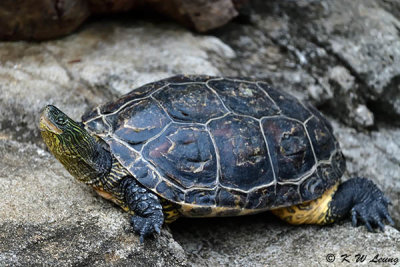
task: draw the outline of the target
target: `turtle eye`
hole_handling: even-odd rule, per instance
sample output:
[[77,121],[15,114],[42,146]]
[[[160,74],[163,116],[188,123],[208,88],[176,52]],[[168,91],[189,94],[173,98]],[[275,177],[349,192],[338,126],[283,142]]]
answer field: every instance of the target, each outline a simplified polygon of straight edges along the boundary
[[289,133],[285,132],[283,135],[283,139],[287,139],[286,140],[290,138],[290,137]]
[[65,125],[67,121],[63,116],[59,116],[56,120],[57,124],[61,125]]

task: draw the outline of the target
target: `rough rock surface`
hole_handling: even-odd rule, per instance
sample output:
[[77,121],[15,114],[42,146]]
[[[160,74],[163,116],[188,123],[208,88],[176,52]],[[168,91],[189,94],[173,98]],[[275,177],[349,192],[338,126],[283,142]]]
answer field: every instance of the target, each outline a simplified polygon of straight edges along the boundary
[[[248,25],[239,27],[233,23],[229,25],[230,31],[221,30],[218,35],[226,42],[232,45],[238,55],[234,64],[229,63],[231,74],[250,75],[269,79],[289,89],[294,88],[309,91],[309,99],[315,104],[324,108],[346,123],[358,128],[370,127],[375,123],[374,115],[378,116],[378,121],[385,120],[393,124],[400,124],[400,91],[398,87],[400,70],[400,40],[398,36],[399,21],[396,17],[396,9],[385,8],[391,1],[357,0],[350,3],[345,0],[326,1],[312,0],[303,0],[299,1],[252,1],[255,12],[250,16]],[[399,7],[398,2],[392,1],[393,7]]]
[[[355,1],[349,6],[345,0],[326,1],[306,0],[294,1],[288,0],[270,1],[254,0],[248,17],[242,17],[210,35],[196,35],[176,25],[158,22],[126,20],[106,20],[90,23],[77,33],[59,40],[39,43],[0,43],[0,193],[3,197],[0,203],[0,265],[30,265],[42,263],[49,265],[119,265],[165,266],[195,265],[202,266],[227,265],[250,266],[272,265],[305,266],[341,266],[341,255],[348,253],[353,264],[357,253],[367,255],[368,262],[376,255],[400,259],[400,208],[400,130],[396,113],[399,90],[395,90],[398,80],[399,36],[393,32],[400,9],[398,1]],[[45,104],[53,103],[76,119],[88,108],[127,92],[139,85],[178,73],[251,76],[266,80],[275,86],[316,104],[330,119],[347,158],[346,178],[357,175],[371,177],[393,201],[390,211],[396,222],[395,228],[387,226],[385,233],[368,233],[363,227],[353,228],[346,222],[327,227],[310,226],[294,227],[281,222],[267,213],[251,217],[195,220],[183,219],[163,229],[161,236],[140,245],[137,236],[131,232],[127,215],[114,205],[97,196],[87,187],[76,182],[46,150],[39,136],[37,125],[40,110]],[[335,263],[327,263],[326,257],[331,252],[336,258]],[[345,23],[354,12],[353,23]],[[378,31],[383,38],[372,38]],[[385,55],[393,55],[393,61],[387,60]],[[367,50],[378,46],[370,55]]]
[[[179,222],[172,226],[174,237],[184,248],[188,255],[188,261],[196,266],[325,266],[345,266],[346,262],[342,263],[342,255],[348,254],[349,266],[356,266],[356,254],[367,255],[365,262],[369,262],[378,254],[382,257],[400,258],[400,236],[397,230],[387,227],[385,233],[377,234],[367,232],[361,228],[352,228],[349,222],[326,227],[310,226],[295,227],[284,224],[267,213],[253,216],[233,218],[229,220],[220,218],[192,220],[186,219]],[[335,258],[334,263],[328,262],[327,258],[332,253]],[[391,266],[391,263],[377,265]]]
[[29,141],[42,144],[37,126],[40,110],[48,103],[56,104],[73,118],[78,119],[88,107],[96,105],[127,92],[142,84],[166,77],[174,73],[191,73],[216,75],[220,72],[208,59],[210,52],[225,58],[229,58],[235,55],[231,48],[213,36],[196,36],[184,29],[171,26],[153,25],[144,22],[132,24],[128,22],[112,23],[114,22],[92,24],[78,34],[68,37],[63,40],[39,43],[0,43],[0,124],[2,132],[20,141]]

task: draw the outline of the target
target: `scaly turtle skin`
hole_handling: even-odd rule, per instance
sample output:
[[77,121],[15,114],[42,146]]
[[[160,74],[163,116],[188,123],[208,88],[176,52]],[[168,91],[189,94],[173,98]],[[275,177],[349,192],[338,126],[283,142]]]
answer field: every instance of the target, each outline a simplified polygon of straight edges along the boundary
[[131,223],[142,239],[153,232],[159,232],[163,222],[171,222],[179,216],[199,217],[244,215],[270,210],[283,219],[294,224],[310,223],[323,224],[330,223],[351,213],[354,226],[359,218],[371,232],[376,225],[383,230],[383,220],[394,223],[387,211],[389,202],[372,182],[364,178],[354,178],[340,184],[340,179],[345,170],[345,160],[328,121],[313,107],[304,105],[291,95],[272,88],[262,81],[204,76],[186,76],[180,75],[142,86],[117,100],[98,107],[82,116],[82,123],[75,122],[54,106],[47,106],[42,114],[40,125],[43,138],[51,151],[74,177],[90,185],[102,196],[113,201],[132,214]]

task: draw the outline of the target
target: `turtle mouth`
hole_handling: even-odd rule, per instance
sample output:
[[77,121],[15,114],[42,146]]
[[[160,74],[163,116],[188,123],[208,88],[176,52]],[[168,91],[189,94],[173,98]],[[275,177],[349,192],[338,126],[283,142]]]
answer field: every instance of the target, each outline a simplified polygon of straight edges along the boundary
[[63,131],[57,127],[54,123],[52,123],[48,116],[48,108],[46,107],[42,113],[40,119],[39,127],[40,131],[44,132],[49,131],[56,134],[60,134],[64,132]]

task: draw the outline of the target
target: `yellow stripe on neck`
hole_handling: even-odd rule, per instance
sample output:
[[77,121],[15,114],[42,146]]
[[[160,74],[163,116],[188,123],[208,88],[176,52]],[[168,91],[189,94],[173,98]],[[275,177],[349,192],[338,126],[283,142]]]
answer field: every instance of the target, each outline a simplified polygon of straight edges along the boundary
[[274,214],[289,223],[297,225],[300,224],[325,224],[333,222],[330,215],[329,203],[331,202],[334,195],[339,185],[338,181],[333,187],[328,190],[320,197],[314,200],[292,206],[271,210]]

